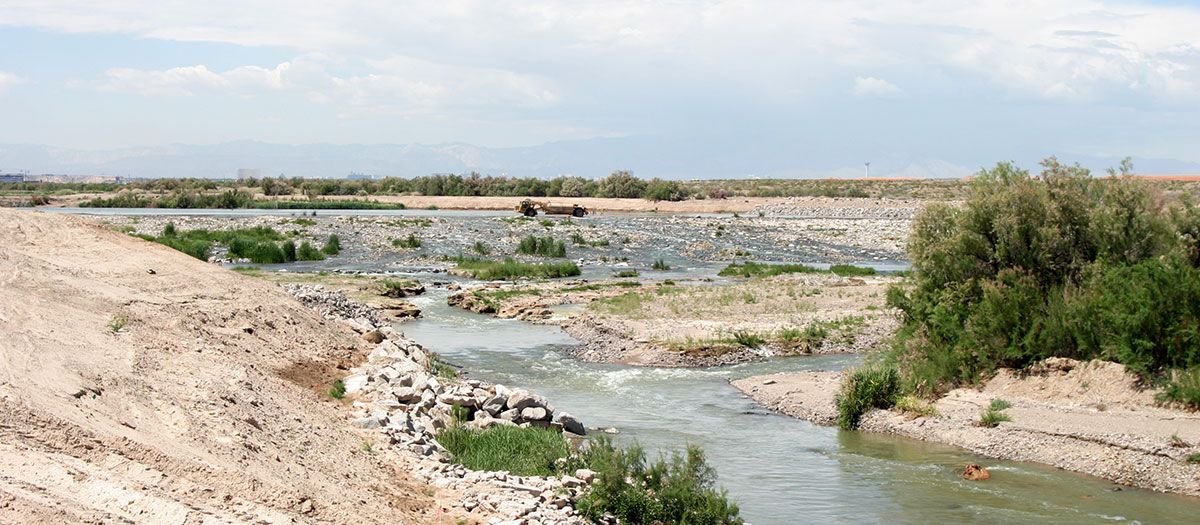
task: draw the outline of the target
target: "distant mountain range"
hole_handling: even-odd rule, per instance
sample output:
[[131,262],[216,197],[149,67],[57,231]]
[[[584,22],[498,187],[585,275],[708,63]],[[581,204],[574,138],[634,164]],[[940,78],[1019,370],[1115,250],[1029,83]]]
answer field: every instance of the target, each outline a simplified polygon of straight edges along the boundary
[[[111,175],[139,178],[188,177],[235,178],[239,169],[259,169],[263,176],[342,177],[352,174],[411,177],[439,173],[465,173],[476,171],[485,175],[531,176],[545,178],[568,174],[593,179],[624,168],[643,178],[690,179],[731,178],[855,178],[865,176],[865,164],[849,160],[850,153],[805,151],[786,144],[744,144],[714,149],[711,144],[650,137],[628,137],[556,142],[530,147],[491,148],[459,143],[434,145],[352,144],[345,145],[323,144],[286,145],[244,140],[211,145],[173,145],[105,150],[79,150],[40,145],[0,144],[0,173]],[[870,164],[870,176],[938,178],[967,176],[997,160],[918,158],[895,153],[878,155]],[[1176,160],[1134,158],[1138,173],[1161,174],[1200,173],[1200,163]],[[1120,159],[1060,155],[1060,160],[1078,163],[1097,171],[1117,164]],[[1032,171],[1040,157],[1013,159]]]

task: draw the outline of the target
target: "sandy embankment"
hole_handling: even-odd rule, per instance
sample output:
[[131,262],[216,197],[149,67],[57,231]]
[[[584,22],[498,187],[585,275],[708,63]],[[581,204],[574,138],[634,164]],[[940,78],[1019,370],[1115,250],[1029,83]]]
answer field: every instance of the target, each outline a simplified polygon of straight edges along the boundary
[[[1183,461],[1189,454],[1200,453],[1200,414],[1155,406],[1152,391],[1138,389],[1137,379],[1118,364],[1097,361],[1082,363],[1066,359],[1052,359],[1025,375],[1004,369],[981,389],[955,389],[934,404],[938,414],[930,417],[912,417],[894,410],[875,410],[865,415],[860,425],[863,430],[896,434],[911,438],[952,444],[988,457],[1042,463],[1139,487],[1200,497],[1200,465]],[[835,418],[834,397],[842,375],[834,371],[749,377],[731,384],[768,409],[821,424],[832,424]],[[996,397],[1013,403],[1005,412],[1012,420],[993,428],[977,427],[981,412]]]
[[0,522],[229,522],[454,523],[449,517],[437,518],[437,493],[407,477],[400,456],[388,450],[363,453],[368,434],[347,425],[343,406],[324,395],[329,383],[369,350],[347,325],[327,321],[272,284],[197,261],[181,253],[68,216],[0,209],[0,498]]

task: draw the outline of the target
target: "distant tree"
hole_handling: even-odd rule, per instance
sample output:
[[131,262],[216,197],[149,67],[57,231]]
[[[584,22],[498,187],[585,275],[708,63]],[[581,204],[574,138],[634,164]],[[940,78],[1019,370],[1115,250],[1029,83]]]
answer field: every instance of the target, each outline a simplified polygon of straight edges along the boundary
[[634,177],[631,172],[624,170],[613,172],[613,173],[601,181],[599,187],[599,194],[603,197],[626,198],[641,198],[646,188],[646,182]]
[[582,197],[586,195],[586,191],[587,181],[579,177],[567,177],[562,180],[561,187],[559,194],[564,197]]

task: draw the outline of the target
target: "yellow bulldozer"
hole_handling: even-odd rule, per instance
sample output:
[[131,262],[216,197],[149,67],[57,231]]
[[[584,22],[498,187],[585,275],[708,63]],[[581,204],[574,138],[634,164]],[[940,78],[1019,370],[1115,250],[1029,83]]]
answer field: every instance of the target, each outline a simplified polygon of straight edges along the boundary
[[525,216],[532,217],[536,216],[539,210],[547,214],[552,214],[571,215],[577,217],[582,217],[586,215],[588,211],[584,207],[577,205],[564,206],[560,205],[552,205],[546,202],[526,199],[516,206],[515,211]]

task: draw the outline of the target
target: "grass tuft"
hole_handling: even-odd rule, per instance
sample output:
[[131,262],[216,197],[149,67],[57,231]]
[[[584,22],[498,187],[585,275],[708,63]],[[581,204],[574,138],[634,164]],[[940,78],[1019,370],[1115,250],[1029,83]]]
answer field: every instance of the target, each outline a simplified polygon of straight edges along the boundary
[[899,376],[896,367],[865,367],[852,370],[843,382],[835,400],[838,410],[837,423],[840,428],[850,430],[857,428],[862,415],[872,408],[889,408],[894,404],[899,393]]
[[527,476],[538,475],[545,476],[554,475],[556,461],[567,456],[569,449],[568,443],[559,431],[553,428],[496,426],[481,430],[471,429],[460,426],[451,426],[438,433],[436,440],[450,452],[453,461],[473,470],[496,471],[506,471],[514,475]]

